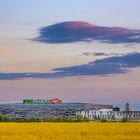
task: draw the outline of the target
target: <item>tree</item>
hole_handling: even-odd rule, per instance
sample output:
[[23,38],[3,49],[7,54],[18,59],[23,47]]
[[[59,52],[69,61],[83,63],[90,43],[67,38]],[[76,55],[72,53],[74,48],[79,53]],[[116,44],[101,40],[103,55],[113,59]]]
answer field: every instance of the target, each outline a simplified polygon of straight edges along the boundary
[[4,120],[4,116],[2,115],[0,115],[0,122],[3,122]]
[[10,120],[10,118],[4,115],[0,115],[0,122],[9,122]]

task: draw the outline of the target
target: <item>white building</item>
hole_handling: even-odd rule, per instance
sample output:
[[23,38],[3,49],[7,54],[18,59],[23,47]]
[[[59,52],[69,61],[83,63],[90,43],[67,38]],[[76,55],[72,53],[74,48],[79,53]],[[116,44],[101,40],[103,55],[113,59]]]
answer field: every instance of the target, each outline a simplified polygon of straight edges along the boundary
[[76,111],[76,115],[80,115],[84,118],[85,117],[89,119],[89,120],[93,120],[97,119],[97,118],[110,120],[110,119],[114,118],[118,120],[120,120],[127,116],[128,118],[133,119],[140,119],[140,111],[130,111],[126,113],[125,111],[113,111],[113,109],[100,109],[98,110],[86,110]]
[[96,118],[103,118],[108,119],[112,117],[113,109],[102,109],[98,110],[86,110],[78,111],[77,110],[76,115],[82,115],[80,116],[85,117],[89,119],[90,120],[94,120]]

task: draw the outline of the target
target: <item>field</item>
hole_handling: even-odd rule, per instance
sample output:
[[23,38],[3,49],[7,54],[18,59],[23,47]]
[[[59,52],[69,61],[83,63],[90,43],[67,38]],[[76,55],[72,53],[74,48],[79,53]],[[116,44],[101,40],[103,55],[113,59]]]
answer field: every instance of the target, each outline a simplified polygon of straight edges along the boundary
[[140,123],[103,123],[91,122],[87,123],[83,122],[85,123],[0,123],[0,140],[140,140]]

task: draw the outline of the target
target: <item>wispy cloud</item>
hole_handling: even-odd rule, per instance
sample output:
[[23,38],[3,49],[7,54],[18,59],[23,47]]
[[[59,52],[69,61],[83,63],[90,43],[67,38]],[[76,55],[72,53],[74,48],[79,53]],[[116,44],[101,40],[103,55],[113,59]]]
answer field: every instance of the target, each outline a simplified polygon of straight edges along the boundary
[[68,22],[62,22],[57,24],[49,25],[51,26],[44,27],[39,30],[40,31],[40,35],[34,40],[47,43],[69,43],[83,41],[87,42],[95,40],[102,42],[109,43],[140,43],[140,30],[135,30],[119,27],[110,27],[98,26],[90,24],[85,22],[77,21],[72,21]]
[[129,68],[133,68],[138,67],[140,66],[140,53],[131,53],[121,56],[116,56],[94,61],[87,64],[80,65],[74,66],[69,67],[55,68],[53,73],[0,73],[0,80],[12,80],[16,79],[33,78],[60,78],[68,76],[85,76],[100,75],[104,75],[121,73],[125,73],[129,71]]
[[101,60],[97,60],[93,62],[89,62],[91,63],[81,65],[68,67],[59,68],[53,69],[56,71],[62,72],[65,76],[70,75],[102,75],[110,74],[123,73],[127,72],[129,68],[137,67],[140,66],[140,53],[132,53],[125,55],[121,56],[117,56],[106,58]]
[[86,52],[84,53],[83,54],[83,55],[88,56],[109,56],[109,54],[101,52]]

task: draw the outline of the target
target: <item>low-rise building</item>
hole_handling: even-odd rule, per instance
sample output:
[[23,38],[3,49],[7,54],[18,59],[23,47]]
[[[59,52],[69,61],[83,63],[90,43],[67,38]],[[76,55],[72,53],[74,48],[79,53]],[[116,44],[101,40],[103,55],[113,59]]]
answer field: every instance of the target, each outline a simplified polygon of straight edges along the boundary
[[130,112],[122,111],[115,111],[112,109],[101,109],[97,110],[86,110],[76,111],[76,115],[79,115],[83,117],[83,118],[85,117],[89,119],[90,120],[94,120],[99,118],[100,119],[104,119],[108,120],[113,119],[120,120],[126,117],[130,119],[136,119],[134,120],[140,119],[140,111],[128,111]]

